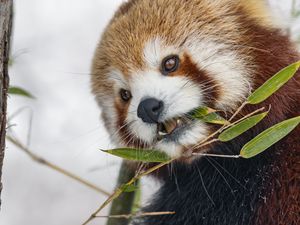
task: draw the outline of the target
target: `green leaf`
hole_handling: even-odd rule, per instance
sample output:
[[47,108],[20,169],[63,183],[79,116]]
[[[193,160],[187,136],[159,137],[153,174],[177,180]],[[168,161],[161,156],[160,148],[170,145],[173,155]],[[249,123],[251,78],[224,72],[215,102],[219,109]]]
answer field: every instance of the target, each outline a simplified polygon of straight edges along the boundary
[[267,116],[268,112],[266,112],[248,118],[233,126],[226,130],[222,133],[220,135],[218,138],[220,141],[225,142],[229,141],[239,136],[250,129],[255,126],[262,120]]
[[251,158],[261,153],[282,139],[295,129],[299,124],[300,122],[300,116],[287,120],[275,125],[272,127],[266,130],[249,142],[242,148],[240,155],[244,158]]
[[120,148],[121,149],[103,150],[103,152],[108,153],[115,156],[128,160],[144,162],[166,162],[170,160],[170,159],[165,153],[155,150],[140,149]]
[[203,107],[200,107],[192,111],[191,116],[194,118],[201,118],[211,113],[213,113],[217,111],[215,110],[205,106],[201,106]]
[[290,65],[279,72],[267,81],[250,96],[249,95],[248,102],[250,104],[258,104],[264,101],[268,98],[278,90],[293,77],[299,68],[300,66],[300,61]]
[[196,109],[191,113],[191,115],[194,119],[198,119],[204,122],[209,123],[221,125],[229,124],[229,122],[222,117],[216,113],[217,111],[208,107],[203,106]]
[[221,125],[226,125],[231,124],[228,121],[216,113],[212,113],[208,114],[208,115],[201,118],[198,118],[202,121],[208,123],[216,124]]
[[19,87],[10,87],[8,91],[9,94],[22,96],[25,97],[33,99],[35,99],[35,98],[32,94],[25,90]]

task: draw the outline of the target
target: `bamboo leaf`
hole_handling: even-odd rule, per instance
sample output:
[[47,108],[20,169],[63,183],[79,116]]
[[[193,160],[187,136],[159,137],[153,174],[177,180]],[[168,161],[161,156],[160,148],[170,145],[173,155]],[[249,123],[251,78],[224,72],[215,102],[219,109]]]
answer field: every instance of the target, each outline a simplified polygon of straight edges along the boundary
[[201,118],[198,118],[202,121],[208,123],[216,124],[221,125],[226,125],[230,124],[229,121],[228,121],[216,113],[212,113],[208,114],[208,115]]
[[226,130],[222,133],[220,135],[218,138],[219,140],[223,142],[227,142],[239,136],[250,129],[255,126],[262,120],[267,116],[268,112],[266,112],[248,118],[233,126]]
[[244,158],[251,158],[261,153],[282,139],[295,129],[299,124],[300,122],[300,116],[287,120],[275,125],[272,127],[266,130],[249,142],[242,148],[240,155]]
[[191,113],[192,118],[200,120],[204,122],[209,123],[221,125],[229,124],[230,123],[218,114],[217,113],[216,114],[217,110],[204,106],[196,109]]
[[119,149],[106,150],[102,150],[103,152],[108,153],[115,156],[128,160],[144,162],[165,162],[170,160],[170,158],[164,153],[156,150],[138,149],[123,148],[119,148]]
[[267,81],[250,96],[249,95],[248,102],[250,104],[258,104],[264,101],[277,91],[295,75],[300,66],[300,61],[296,62],[283,69]]
[[10,87],[8,91],[9,94],[22,96],[25,97],[33,99],[35,99],[35,98],[31,93],[27,91],[22,88],[18,87]]
[[203,107],[200,107],[192,111],[191,116],[194,118],[201,118],[208,115],[208,114],[216,112],[216,110],[210,108],[205,106],[201,106]]

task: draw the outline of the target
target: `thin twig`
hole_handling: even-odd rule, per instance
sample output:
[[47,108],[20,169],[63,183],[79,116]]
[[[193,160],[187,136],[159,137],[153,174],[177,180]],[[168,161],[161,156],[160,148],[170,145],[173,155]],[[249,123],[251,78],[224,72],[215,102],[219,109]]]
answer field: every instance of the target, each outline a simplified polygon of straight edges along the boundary
[[82,184],[106,196],[110,196],[110,193],[96,186],[76,175],[75,175],[48,161],[35,154],[29,149],[22,144],[19,140],[11,136],[7,135],[6,138],[9,141],[24,152],[33,160],[58,172]]
[[212,157],[227,158],[233,158],[238,159],[236,158],[241,158],[241,156],[239,155],[222,155],[216,154],[200,153],[192,153],[193,156],[197,156]]
[[234,122],[229,124],[230,125],[224,126],[219,130],[219,133],[223,132],[224,130],[229,128],[237,124],[250,117],[258,113],[263,111],[264,109],[265,111],[265,107],[263,107],[259,109],[254,111],[255,112],[250,113],[238,120]]
[[169,215],[173,215],[176,213],[174,212],[150,212],[148,213],[140,213],[125,215],[119,215],[103,216],[95,216],[95,218],[105,218],[122,219],[128,219],[144,217],[149,216],[156,216]]
[[199,148],[200,148],[211,144],[219,141],[219,139],[213,139],[210,141],[208,141],[196,147]]
[[[224,131],[225,130],[248,118],[255,114],[264,110],[266,108],[264,107],[263,107],[259,109],[249,114],[248,114],[242,118],[233,123],[223,125],[222,127],[213,133],[211,134],[199,143],[192,148],[191,150],[193,151],[197,148],[205,146],[218,141],[218,139],[217,138],[210,141],[209,140],[213,138],[217,135]],[[247,105],[247,102],[245,102],[243,107],[240,107],[239,110],[241,111],[244,106]],[[231,120],[235,118],[235,116],[231,118]]]
[[[108,205],[115,199],[119,197],[123,192],[122,188],[121,187],[117,189],[116,189],[114,193],[95,211],[83,224],[84,225],[88,224],[97,217],[97,214]],[[139,173],[127,183],[124,185],[131,185],[144,176],[145,176],[161,168],[166,165],[167,165],[176,160],[177,159],[173,159],[168,161],[157,165],[149,169],[144,172]]]
[[229,120],[230,123],[242,110],[248,103],[246,100],[237,110],[232,116]]

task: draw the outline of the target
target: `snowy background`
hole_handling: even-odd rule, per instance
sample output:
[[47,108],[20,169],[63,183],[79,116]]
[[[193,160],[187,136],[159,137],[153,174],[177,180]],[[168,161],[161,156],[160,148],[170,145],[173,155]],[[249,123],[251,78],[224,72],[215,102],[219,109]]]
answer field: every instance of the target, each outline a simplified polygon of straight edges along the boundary
[[[10,70],[11,84],[23,87],[31,92],[37,99],[33,100],[13,96],[9,97],[9,115],[13,115],[18,111],[11,122],[13,129],[19,138],[31,148],[34,152],[110,192],[113,190],[120,163],[118,159],[103,154],[98,149],[111,147],[108,136],[99,117],[99,111],[90,92],[89,81],[90,62],[101,33],[115,10],[122,1],[118,0],[15,0],[15,22],[12,51],[13,64]],[[12,145],[8,143],[5,159],[3,178],[4,187],[2,195],[2,208],[0,218],[0,225],[73,225],[80,224],[105,200],[104,196],[68,178],[34,162]],[[291,1],[274,0],[272,4],[275,12],[281,15],[280,21],[291,26],[293,34],[299,33],[300,21],[290,19]],[[143,184],[146,193],[157,188],[158,184],[150,180],[146,180]],[[105,225],[105,220],[100,219],[90,224]],[[106,215],[108,211],[104,210],[101,215]]]

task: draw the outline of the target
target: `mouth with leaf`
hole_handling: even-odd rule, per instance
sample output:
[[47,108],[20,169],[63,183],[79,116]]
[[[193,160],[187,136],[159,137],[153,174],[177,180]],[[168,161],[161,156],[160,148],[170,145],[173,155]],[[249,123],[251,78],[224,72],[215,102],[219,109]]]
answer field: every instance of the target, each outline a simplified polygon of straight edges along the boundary
[[[300,67],[300,61],[288,66],[280,71],[268,80],[260,87],[250,95],[247,99],[234,113],[231,118],[227,120],[220,116],[216,110],[204,106],[198,108],[187,114],[187,116],[173,118],[157,124],[157,142],[166,141],[174,141],[187,130],[191,128],[197,120],[207,123],[220,126],[212,133],[207,135],[197,146],[202,147],[217,142],[225,143],[235,139],[254,127],[264,119],[270,112],[264,107],[256,110],[246,115],[240,119],[235,118],[247,105],[256,105],[261,103],[270,97],[289,81],[292,79]],[[264,131],[244,145],[239,155],[218,155],[212,154],[195,152],[192,148],[192,156],[212,157],[235,158],[251,158],[263,152],[285,137],[297,127],[300,123],[300,114],[299,116],[283,121],[271,127]],[[105,150],[104,152],[129,160],[144,162],[160,163],[164,164],[169,163],[182,157],[172,158],[161,151],[154,149],[142,149],[120,148],[119,149]]]
[[182,134],[186,131],[190,129],[197,120],[201,120],[203,122],[215,124],[224,125],[228,123],[226,120],[217,114],[217,110],[215,110],[205,106],[201,106],[185,114],[185,116],[180,116],[169,119],[163,122],[157,124],[157,141],[170,140],[175,140]]
[[192,124],[193,123],[192,118],[186,117],[176,117],[171,119],[164,121],[166,122],[158,123],[157,128],[157,141],[165,140],[174,139],[184,132],[185,130],[189,129],[189,128]]

